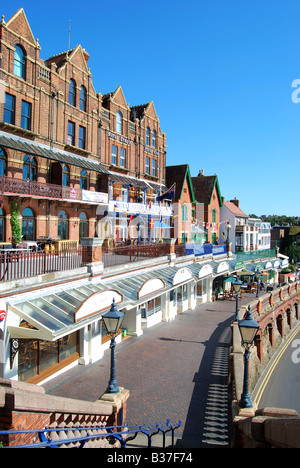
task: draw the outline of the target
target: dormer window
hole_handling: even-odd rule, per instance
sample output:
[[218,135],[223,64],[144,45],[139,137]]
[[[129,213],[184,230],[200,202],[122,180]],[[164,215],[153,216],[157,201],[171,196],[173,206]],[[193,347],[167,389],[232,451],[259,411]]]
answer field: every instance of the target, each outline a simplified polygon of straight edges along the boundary
[[23,49],[20,45],[16,45],[15,47],[14,58],[14,74],[19,77],[25,80],[26,78],[26,57],[25,53]]

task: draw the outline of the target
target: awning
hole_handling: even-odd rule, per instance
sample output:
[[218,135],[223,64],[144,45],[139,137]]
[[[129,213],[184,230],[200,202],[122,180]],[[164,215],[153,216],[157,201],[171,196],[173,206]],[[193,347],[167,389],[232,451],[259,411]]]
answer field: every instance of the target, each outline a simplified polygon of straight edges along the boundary
[[119,308],[126,307],[126,299],[118,292],[105,287],[101,283],[95,284],[86,281],[78,283],[74,286],[68,288],[64,287],[54,287],[49,290],[48,294],[44,291],[22,295],[23,299],[11,299],[8,303],[8,308],[26,322],[33,328],[29,328],[12,326],[8,326],[10,334],[12,338],[24,338],[41,339],[49,341],[54,341],[78,330],[100,318],[105,311],[109,310],[114,297]]
[[89,170],[92,170],[96,172],[108,174],[108,172],[99,162],[91,160],[86,157],[78,155],[62,150],[52,149],[48,146],[43,144],[34,142],[18,136],[8,134],[0,130],[0,146],[1,146],[23,152],[30,155],[43,157],[51,160],[60,162],[65,164],[69,164]]

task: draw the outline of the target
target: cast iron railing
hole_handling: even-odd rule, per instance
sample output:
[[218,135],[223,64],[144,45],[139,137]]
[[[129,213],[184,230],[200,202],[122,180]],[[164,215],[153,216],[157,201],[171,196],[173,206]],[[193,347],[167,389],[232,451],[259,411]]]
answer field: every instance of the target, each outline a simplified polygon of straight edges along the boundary
[[[3,448],[58,448],[62,447],[67,448],[83,448],[89,441],[92,449],[92,442],[101,439],[107,439],[111,441],[119,441],[119,448],[127,448],[127,443],[135,439],[140,434],[145,435],[147,442],[147,448],[151,448],[153,435],[162,434],[162,448],[166,448],[166,435],[171,432],[171,442],[169,447],[174,447],[175,439],[175,430],[181,426],[181,420],[177,424],[171,425],[169,419],[166,422],[157,424],[129,426],[91,427],[57,428],[47,428],[40,430],[0,431],[0,440],[4,440],[1,444]],[[5,446],[5,437],[21,435],[25,437],[31,435],[32,438],[36,437],[38,441],[19,445]],[[76,433],[76,437],[71,435]]]

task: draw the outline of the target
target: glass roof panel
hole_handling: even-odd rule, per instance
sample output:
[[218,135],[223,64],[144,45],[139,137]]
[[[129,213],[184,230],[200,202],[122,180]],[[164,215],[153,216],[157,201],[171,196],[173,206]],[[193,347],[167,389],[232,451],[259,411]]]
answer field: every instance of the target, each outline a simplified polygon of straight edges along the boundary
[[59,308],[62,309],[69,314],[73,314],[76,309],[77,308],[73,306],[57,296],[58,295],[53,294],[46,297],[48,302],[52,303]]
[[45,299],[45,301],[42,297],[31,302],[41,309],[41,310],[46,312],[47,313],[64,324],[67,325],[73,324],[74,322],[73,314],[69,315],[65,313],[62,309],[57,308],[54,304],[52,304]]
[[72,290],[70,291],[65,291],[58,293],[57,292],[57,296],[61,298],[71,304],[75,306],[75,307],[79,307],[81,305],[82,301],[71,295]]
[[30,318],[32,319],[34,320],[42,326],[54,332],[58,331],[62,328],[62,324],[47,314],[42,312],[40,309],[33,304],[29,302],[23,302],[25,303],[18,304],[18,308],[25,314],[29,317],[29,319],[28,320],[30,324]]

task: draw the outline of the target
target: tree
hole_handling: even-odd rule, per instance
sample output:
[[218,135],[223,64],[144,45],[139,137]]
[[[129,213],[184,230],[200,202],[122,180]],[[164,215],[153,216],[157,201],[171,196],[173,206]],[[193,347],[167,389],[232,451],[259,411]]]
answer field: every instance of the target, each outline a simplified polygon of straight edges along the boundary
[[21,241],[22,237],[22,230],[20,225],[20,221],[19,219],[21,214],[20,211],[20,203],[21,203],[20,199],[15,199],[13,198],[10,203],[11,211],[11,216],[10,221],[12,232],[12,238],[13,242],[17,244]]

